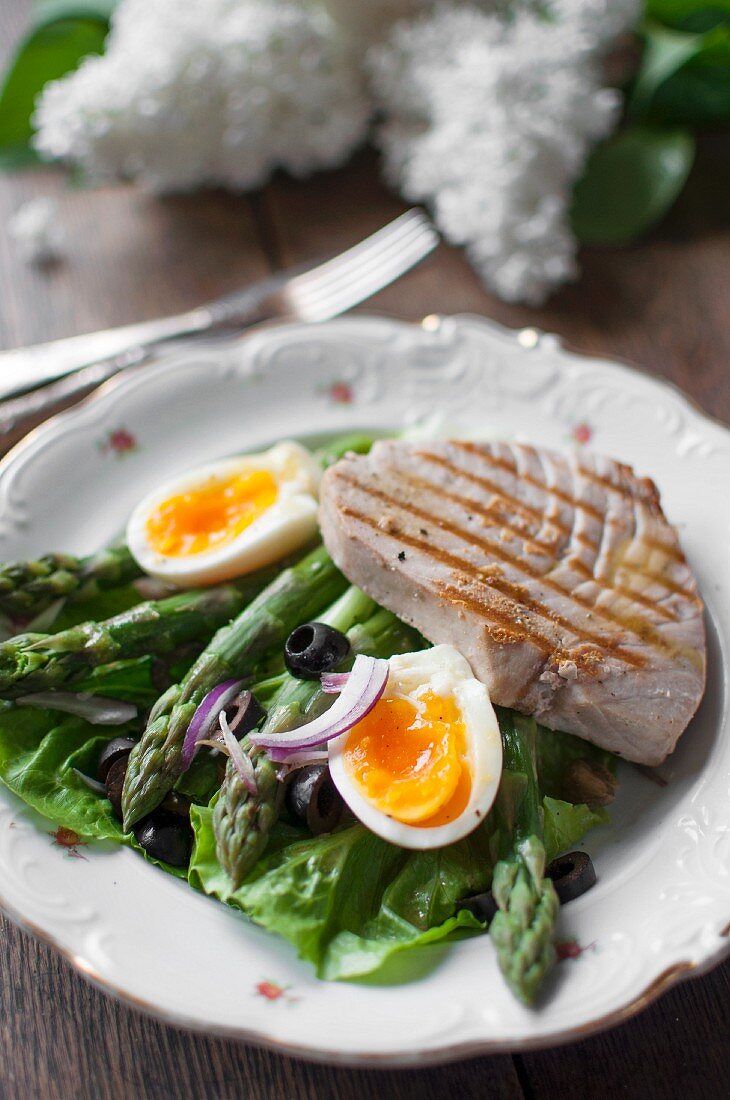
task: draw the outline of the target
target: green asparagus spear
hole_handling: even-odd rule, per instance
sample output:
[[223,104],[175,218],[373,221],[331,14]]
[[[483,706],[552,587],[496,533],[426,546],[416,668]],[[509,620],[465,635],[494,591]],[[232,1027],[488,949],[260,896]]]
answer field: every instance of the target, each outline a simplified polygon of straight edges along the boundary
[[49,554],[33,561],[16,561],[0,565],[0,612],[12,619],[28,620],[35,617],[57,600],[70,597],[76,600],[86,599],[100,590],[125,585],[143,574],[126,545],[105,550],[88,557],[80,558],[65,554]]
[[500,969],[513,993],[526,1004],[532,1004],[540,987],[555,958],[552,940],[559,904],[552,882],[544,877],[545,853],[542,836],[542,809],[536,769],[536,723],[533,719],[499,708],[499,718],[503,744],[505,773],[519,773],[520,783],[514,783],[502,798],[510,801],[511,828],[505,851],[494,869],[492,891],[499,908],[490,926],[490,934],[496,949]]
[[67,686],[86,674],[89,668],[148,654],[164,655],[191,641],[207,641],[214,632],[229,622],[273,579],[278,570],[270,567],[251,574],[233,584],[182,592],[158,601],[148,601],[105,621],[84,623],[55,634],[23,634],[0,644],[0,696],[11,697]]
[[179,685],[172,687],[155,705],[141,740],[130,755],[122,799],[125,831],[156,807],[172,787],[179,772],[181,754],[185,733],[198,706],[210,690],[223,681],[252,674],[257,664],[269,651],[281,645],[294,627],[314,617],[344,590],[346,582],[321,546],[295,565],[284,571],[231,623],[218,631]]
[[[285,787],[277,780],[278,767],[270,761],[265,751],[244,738],[240,744],[252,761],[257,789],[254,796],[248,791],[232,763],[228,763],[219,795],[214,808],[213,821],[218,859],[237,888],[264,851],[270,831],[278,817]],[[351,644],[351,661],[358,652],[379,657],[420,649],[425,644],[418,633],[405,625],[389,612],[377,607],[354,586],[320,619],[346,632]],[[318,682],[298,680],[288,675],[263,725],[267,732],[293,729],[316,716],[333,700],[323,693]],[[368,609],[373,612],[364,622],[365,614]]]
[[[253,763],[257,791],[254,797],[250,794],[233,765],[228,763],[214,813],[214,828],[218,858],[237,888],[246,873],[259,857],[265,846],[271,829],[278,817],[284,789],[278,778],[278,767],[271,762],[264,749],[254,746],[246,736],[240,744]],[[323,695],[317,681],[299,680],[286,672],[264,726],[268,731],[290,729],[303,722],[313,702]],[[357,588],[349,588],[333,606],[319,616],[319,620],[345,631],[374,610],[375,604]]]
[[372,434],[363,432],[354,432],[346,435],[337,437],[322,447],[315,451],[315,457],[325,469],[336,462],[348,452],[353,452],[359,454],[367,454],[377,439]]

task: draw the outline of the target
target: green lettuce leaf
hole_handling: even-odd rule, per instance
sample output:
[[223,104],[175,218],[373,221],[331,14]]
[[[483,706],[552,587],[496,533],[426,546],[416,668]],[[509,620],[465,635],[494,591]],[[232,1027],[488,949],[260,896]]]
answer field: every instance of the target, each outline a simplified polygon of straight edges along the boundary
[[[502,834],[509,829],[509,791],[519,790],[521,775],[506,775],[499,806],[476,832],[461,842],[437,851],[409,851],[390,845],[356,823],[327,836],[310,837],[305,830],[282,821],[273,829],[267,852],[236,892],[216,858],[210,806],[193,806],[190,814],[196,840],[187,877],[191,886],[237,908],[262,927],[287,939],[323,979],[335,980],[371,978],[379,982],[410,977],[438,961],[437,953],[417,950],[484,927],[468,911],[455,912],[459,899],[488,889]],[[0,781],[46,818],[85,837],[137,846],[132,835],[124,834],[106,799],[89,790],[73,769],[94,775],[101,746],[110,738],[139,728],[131,726],[100,731],[80,718],[8,704],[0,705]],[[545,843],[548,860],[575,845],[591,827],[607,820],[605,812],[544,797]],[[576,755],[586,755],[586,745],[566,735],[549,735],[543,750],[546,773],[556,775]],[[200,760],[185,781],[192,797],[206,795],[212,783],[209,762]],[[137,675],[139,668],[115,669],[116,677]],[[165,870],[184,877],[186,872],[162,865]]]
[[211,754],[200,751],[194,759],[186,772],[182,774],[175,785],[175,790],[195,803],[207,805],[220,787],[220,773],[216,759]]
[[589,830],[598,825],[605,824],[610,820],[607,813],[603,808],[592,809],[585,804],[573,804],[545,796],[543,800],[544,814],[544,841],[547,864],[563,852],[573,849],[577,843],[581,841]]
[[108,801],[91,791],[72,770],[75,766],[89,774],[94,774],[98,755],[104,743],[112,737],[131,732],[129,726],[115,728],[113,732],[100,736],[97,728],[79,718],[33,708],[7,705],[0,712],[0,778],[4,784],[30,806],[54,823],[68,828],[85,837],[123,842],[124,835]]
[[85,774],[95,776],[99,753],[106,742],[116,736],[139,735],[139,722],[102,731],[80,718],[55,712],[5,703],[0,706],[0,781],[23,801],[54,824],[63,826],[86,838],[125,844],[141,852],[145,859],[177,877],[186,878],[187,871],[155,860],[140,848],[132,834],[125,834],[107,799],[93,792],[72,769],[77,768]]
[[194,807],[191,814],[196,840],[188,879],[194,886],[242,910],[258,924],[292,942],[301,957],[313,963],[319,976],[331,980],[353,979],[373,974],[398,953],[442,940],[459,930],[478,930],[483,926],[466,910],[454,916],[455,903],[462,897],[487,888],[491,874],[488,833],[483,832],[448,848],[433,852],[409,852],[384,842],[357,824],[330,835],[287,843],[287,826],[279,825],[272,838],[272,847],[239,889],[233,892],[215,856],[211,809]]

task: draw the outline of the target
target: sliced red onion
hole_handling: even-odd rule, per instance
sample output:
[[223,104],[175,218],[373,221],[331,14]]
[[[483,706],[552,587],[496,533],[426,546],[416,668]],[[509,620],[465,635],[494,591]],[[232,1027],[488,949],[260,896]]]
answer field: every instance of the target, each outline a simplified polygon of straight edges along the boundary
[[18,705],[26,705],[43,709],[51,709],[69,713],[82,718],[94,725],[121,725],[137,716],[137,708],[133,705],[108,697],[91,695],[87,693],[39,692],[19,697],[16,701]]
[[206,737],[218,722],[218,716],[232,700],[241,688],[243,681],[239,680],[227,680],[213,688],[204,698],[196,710],[185,735],[181,756],[180,770],[184,772],[188,769],[195,755],[198,742]]
[[277,733],[251,733],[250,741],[269,750],[269,757],[276,762],[285,762],[293,752],[317,747],[345,732],[367,715],[381,697],[387,684],[389,667],[387,660],[377,659],[358,654],[346,685],[330,709],[312,721],[294,730]]
[[239,742],[231,730],[224,711],[220,711],[220,724],[227,753],[248,792],[254,796],[257,792],[254,768],[250,758],[243,750]]
[[290,771],[298,768],[320,763],[326,763],[328,760],[328,753],[326,748],[322,749],[304,750],[297,752],[290,752],[282,762]]
[[330,694],[337,694],[344,690],[350,676],[350,672],[342,672],[340,673],[332,672],[322,674],[321,679],[321,685],[323,692]]

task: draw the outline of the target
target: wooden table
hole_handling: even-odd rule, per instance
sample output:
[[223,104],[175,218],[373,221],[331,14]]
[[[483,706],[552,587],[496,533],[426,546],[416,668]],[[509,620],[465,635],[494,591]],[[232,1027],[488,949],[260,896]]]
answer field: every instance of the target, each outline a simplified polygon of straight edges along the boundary
[[[485,1058],[425,1071],[368,1071],[314,1066],[227,1041],[208,1038],[161,1025],[111,1000],[77,975],[52,951],[0,918],[0,1096],[7,1100],[154,1100],[244,1097],[248,1100],[337,1100],[341,1097],[433,1100],[503,1097],[515,1100],[646,1098],[711,1100],[725,1094],[730,1073],[730,964],[672,990],[638,1017],[609,1032],[570,1046],[526,1055]],[[0,346],[9,347],[177,311],[277,269],[346,247],[396,215],[404,206],[379,182],[375,155],[364,151],[347,168],[302,183],[280,178],[255,196],[236,198],[220,194],[156,199],[122,186],[93,192],[69,189],[60,173],[47,171],[0,178],[0,227],[25,199],[42,193],[57,196],[68,238],[65,260],[43,271],[26,266],[0,230]],[[707,141],[690,185],[669,220],[651,239],[628,249],[588,251],[582,258],[583,278],[539,310],[508,306],[485,293],[460,252],[442,247],[435,258],[369,302],[367,308],[415,320],[429,313],[476,312],[513,326],[531,325],[558,332],[578,350],[630,359],[651,373],[677,383],[711,414],[730,423],[730,215],[720,200],[730,192],[730,149],[720,141]],[[21,26],[24,2],[0,10],[0,42],[9,42]]]

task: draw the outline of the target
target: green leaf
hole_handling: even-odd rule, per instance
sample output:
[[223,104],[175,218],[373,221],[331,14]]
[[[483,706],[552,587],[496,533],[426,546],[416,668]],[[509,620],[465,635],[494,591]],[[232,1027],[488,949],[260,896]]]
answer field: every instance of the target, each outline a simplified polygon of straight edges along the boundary
[[210,753],[206,754],[200,751],[191,764],[187,771],[180,777],[175,785],[175,790],[195,803],[207,805],[220,787],[220,774],[217,761]]
[[636,117],[646,113],[659,87],[701,51],[704,39],[702,34],[690,34],[667,29],[652,23],[645,25],[644,32],[645,45],[641,63],[627,106],[630,115]]
[[19,707],[6,703],[0,705],[0,780],[24,802],[51,822],[72,830],[83,837],[125,844],[136,849],[146,860],[178,878],[187,878],[187,871],[155,860],[140,848],[132,834],[125,834],[107,799],[92,791],[72,769],[77,768],[85,774],[95,776],[99,753],[104,744],[113,737],[139,734],[139,727],[132,723],[100,733],[99,729],[81,719],[47,710]]
[[651,21],[644,25],[645,48],[640,68],[627,106],[631,116],[659,122],[699,125],[712,124],[730,119],[730,18],[700,34],[669,29]]
[[696,126],[720,124],[730,122],[730,24],[707,32],[702,38],[702,46],[688,62],[657,87],[652,99],[648,112],[651,118],[660,122],[683,123]]
[[677,29],[698,32],[703,32],[730,20],[730,0],[646,0],[646,14],[654,20]]
[[155,685],[152,674],[153,666],[152,658],[148,656],[121,660],[92,669],[86,677],[74,683],[72,690],[77,693],[85,693],[108,696],[135,704],[141,708],[150,708],[160,695],[159,687]]
[[76,67],[84,56],[102,51],[108,28],[107,19],[87,14],[82,18],[47,19],[22,42],[10,65],[0,95],[0,150],[8,149],[13,157],[18,156],[18,151],[28,147],[32,132],[31,118],[37,95],[47,82],[59,78]]
[[648,230],[668,212],[683,187],[693,163],[695,147],[692,135],[682,128],[665,129],[645,126],[633,126],[615,135],[595,149],[588,162],[585,173],[575,188],[571,216],[574,231],[581,243],[595,245],[627,243]]
[[41,165],[43,163],[36,151],[25,143],[19,145],[0,147],[0,171],[13,171]]
[[[289,941],[316,969],[319,976],[329,980],[350,980],[373,976],[383,981],[396,958],[408,954],[425,966],[436,959],[415,950],[445,940],[459,932],[479,930],[483,927],[468,911],[455,912],[458,900],[488,889],[499,843],[495,833],[498,823],[492,814],[480,829],[461,842],[440,850],[410,852],[395,848],[356,825],[327,836],[302,838],[301,832],[281,822],[274,829],[267,853],[239,889],[233,893],[229,879],[216,858],[210,807],[192,807],[191,816],[196,839],[188,878],[193,886],[245,912],[252,920]],[[548,798],[544,800],[546,851],[548,861],[563,850],[574,846],[590,828],[607,820],[606,813]]]
[[94,772],[101,745],[113,736],[124,735],[129,727],[122,727],[102,737],[89,723],[77,718],[43,710],[6,706],[0,713],[0,777],[7,787],[34,809],[56,824],[64,826],[83,836],[120,842],[124,839],[121,825],[112,812],[109,802],[90,790],[72,771],[73,766]]
[[652,104],[651,114],[653,119],[692,126],[707,126],[727,124],[730,119],[730,64],[725,70],[690,65],[664,84],[658,91]]
[[546,863],[550,863],[560,853],[571,850],[595,826],[608,823],[609,817],[606,811],[600,808],[593,810],[584,804],[574,804],[547,797],[543,800],[544,812],[544,838]]
[[108,23],[119,0],[34,0],[32,11],[32,24],[34,30],[53,22],[62,20],[83,19],[94,19]]

